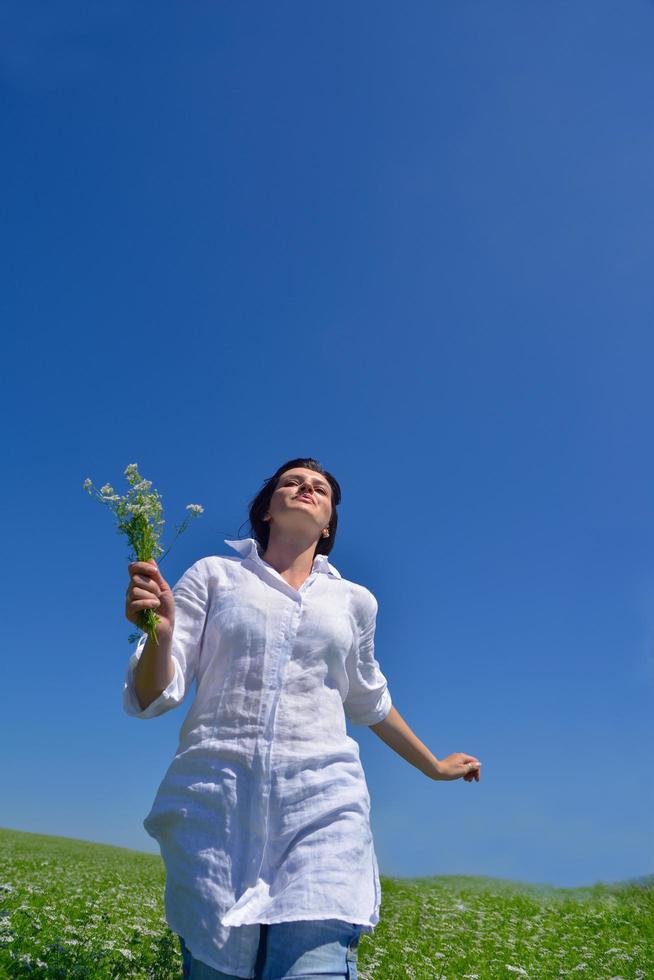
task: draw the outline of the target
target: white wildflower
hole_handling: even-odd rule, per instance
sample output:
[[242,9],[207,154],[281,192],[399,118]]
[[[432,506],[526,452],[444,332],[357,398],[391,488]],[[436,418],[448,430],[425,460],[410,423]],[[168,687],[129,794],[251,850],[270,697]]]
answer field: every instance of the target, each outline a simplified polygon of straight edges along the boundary
[[[109,482],[93,494],[100,502],[108,505],[116,520],[118,531],[127,537],[133,553],[129,560],[146,561],[161,560],[169,552],[170,546],[165,552],[159,542],[165,522],[162,516],[163,507],[159,493],[152,485],[152,481],[143,479],[138,471],[138,463],[131,463],[123,470],[130,487],[126,497],[119,496]],[[156,627],[161,620],[151,608],[141,611],[139,629],[157,641]],[[186,530],[191,518],[203,514],[204,508],[197,503],[186,506],[189,513],[177,531],[177,537]],[[93,485],[89,477],[84,483],[84,488],[91,492]],[[139,633],[133,633],[129,638],[130,643],[139,638]]]
[[527,975],[526,971],[522,967],[506,964],[505,963],[506,968],[511,972],[518,973],[522,975]]
[[90,478],[86,478],[83,484],[83,488],[88,490],[92,485],[92,482]]

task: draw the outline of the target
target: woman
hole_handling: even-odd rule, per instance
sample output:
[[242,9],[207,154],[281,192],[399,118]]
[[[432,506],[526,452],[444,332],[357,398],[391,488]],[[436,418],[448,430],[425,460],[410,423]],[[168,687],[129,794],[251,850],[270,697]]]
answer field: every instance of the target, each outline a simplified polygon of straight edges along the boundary
[[347,735],[345,719],[370,726],[389,746],[432,779],[479,779],[480,761],[461,752],[439,761],[413,734],[392,704],[387,682],[373,653],[377,600],[364,586],[345,580],[327,558],[334,545],[341,492],[338,482],[314,459],[299,458],[283,463],[253,500],[248,513],[254,537],[225,541],[238,555],[204,557],[191,566],[171,590],[154,563],[132,562],[126,604],[126,619],[138,625],[142,609],[154,608],[159,616],[156,645],[144,633],[128,662],[122,705],[129,714],[146,720],[181,704],[195,678],[198,690],[181,729],[178,747],[143,826],[158,841],[166,869],[165,907],[167,922],[180,939],[185,975],[191,978],[356,978],[356,947],[362,932],[371,933],[379,919],[380,884],[370,825],[370,801],[357,742]]

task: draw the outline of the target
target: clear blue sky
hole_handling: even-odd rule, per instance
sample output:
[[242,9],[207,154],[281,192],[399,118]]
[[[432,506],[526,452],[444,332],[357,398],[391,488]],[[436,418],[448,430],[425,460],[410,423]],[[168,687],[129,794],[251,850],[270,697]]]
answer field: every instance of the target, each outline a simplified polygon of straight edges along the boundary
[[200,556],[231,553],[223,539],[246,534],[247,502],[284,459],[313,454],[341,481],[340,528],[330,559],[345,577],[368,586],[379,599],[377,654],[398,711],[437,757],[464,750],[483,761],[481,783],[430,782],[362,726],[349,726],[359,743],[372,799],[373,828],[381,873],[490,875],[567,886],[617,880],[654,871],[652,697],[654,689],[654,498],[653,409],[654,4],[648,2],[432,3],[135,4],[83,2],[60,5],[5,3],[0,16],[3,382],[0,396],[5,426],[3,609],[3,826],[158,851],[141,826],[175,748],[190,703],[147,723],[124,715],[120,701],[132,627],[124,618],[127,547],[104,510],[81,489],[85,477],[124,490],[123,469],[132,461],[160,489],[170,530],[193,501],[206,507],[161,565],[171,583]]

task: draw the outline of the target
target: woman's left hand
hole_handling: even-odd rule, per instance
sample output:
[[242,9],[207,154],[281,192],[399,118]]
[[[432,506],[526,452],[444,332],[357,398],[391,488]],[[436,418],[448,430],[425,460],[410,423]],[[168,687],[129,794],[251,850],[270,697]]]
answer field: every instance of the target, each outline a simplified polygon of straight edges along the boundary
[[454,780],[462,777],[466,781],[471,782],[474,778],[478,783],[480,779],[480,768],[482,764],[476,757],[465,753],[454,753],[438,761],[438,774],[436,779],[441,780]]

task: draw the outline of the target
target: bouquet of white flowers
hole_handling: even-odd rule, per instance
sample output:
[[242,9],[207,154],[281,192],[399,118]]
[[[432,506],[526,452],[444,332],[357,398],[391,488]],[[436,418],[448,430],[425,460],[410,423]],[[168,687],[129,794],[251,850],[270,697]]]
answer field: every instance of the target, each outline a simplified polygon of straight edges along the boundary
[[[127,466],[124,473],[131,488],[124,497],[119,496],[110,484],[106,484],[97,491],[89,477],[84,482],[82,487],[98,500],[109,507],[115,515],[118,533],[126,535],[132,549],[128,561],[155,561],[163,559],[176,539],[188,526],[191,519],[203,513],[204,508],[198,504],[185,505],[189,513],[182,524],[176,528],[177,533],[165,553],[159,542],[164,522],[161,495],[155,490],[151,490],[152,483],[139,475],[136,462]],[[150,608],[141,611],[142,629],[158,644],[156,626],[160,617]],[[136,642],[140,633],[130,634],[129,643]]]

